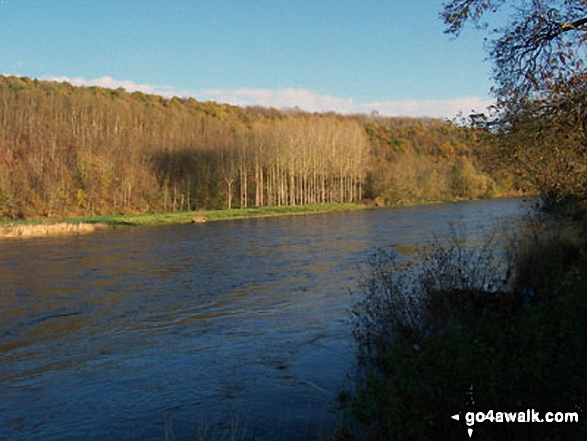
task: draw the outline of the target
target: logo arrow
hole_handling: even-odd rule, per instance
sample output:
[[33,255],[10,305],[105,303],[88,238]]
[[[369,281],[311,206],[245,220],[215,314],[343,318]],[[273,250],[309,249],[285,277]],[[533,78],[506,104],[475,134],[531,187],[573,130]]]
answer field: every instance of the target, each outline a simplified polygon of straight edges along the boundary
[[459,421],[460,417],[460,415],[458,414],[454,414],[456,415],[452,415],[451,418],[457,421]]

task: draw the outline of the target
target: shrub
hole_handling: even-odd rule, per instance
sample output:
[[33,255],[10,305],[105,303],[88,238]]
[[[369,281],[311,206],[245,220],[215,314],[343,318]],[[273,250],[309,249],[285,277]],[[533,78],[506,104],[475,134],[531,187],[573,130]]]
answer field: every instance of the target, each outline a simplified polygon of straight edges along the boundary
[[[353,308],[356,337],[364,371],[354,393],[348,394],[343,404],[353,421],[343,433],[346,439],[395,440],[466,439],[467,425],[449,418],[456,413],[498,411],[523,411],[533,409],[543,412],[574,411],[579,413],[579,424],[475,424],[474,439],[560,440],[587,439],[587,426],[583,423],[587,400],[587,265],[581,251],[569,264],[570,268],[561,277],[557,294],[541,296],[537,304],[524,303],[517,283],[530,283],[543,277],[539,265],[524,273],[527,264],[522,250],[516,260],[511,253],[506,265],[497,257],[491,240],[476,248],[466,243],[455,228],[446,242],[438,241],[415,262],[406,262],[387,251],[376,251],[367,266],[372,270],[364,275],[361,283],[362,295]],[[520,240],[516,245],[540,246],[541,236],[530,236],[530,245]]]
[[544,219],[531,218],[522,229],[520,235],[513,241],[516,275],[515,273],[516,284],[521,287],[531,287],[536,291],[544,295],[554,295],[559,291],[566,276],[578,259],[585,253],[585,237],[577,231],[577,225],[562,218],[549,219],[547,224]]
[[444,240],[437,239],[426,249],[420,249],[414,261],[401,260],[392,250],[377,249],[367,261],[360,279],[360,297],[353,305],[354,333],[362,357],[377,357],[396,343],[414,345],[420,345],[426,340],[441,333],[452,317],[462,317],[467,308],[486,304],[504,296],[510,270],[504,266],[494,251],[494,238],[487,236],[480,246],[467,242],[465,228],[450,224],[448,237]]

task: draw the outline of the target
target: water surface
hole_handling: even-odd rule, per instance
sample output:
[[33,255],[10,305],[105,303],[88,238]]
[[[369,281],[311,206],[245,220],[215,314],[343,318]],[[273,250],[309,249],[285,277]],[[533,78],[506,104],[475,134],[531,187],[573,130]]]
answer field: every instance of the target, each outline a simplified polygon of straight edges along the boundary
[[348,312],[360,265],[375,247],[411,247],[443,234],[450,222],[463,222],[472,236],[484,234],[500,221],[516,222],[526,211],[528,205],[513,199],[341,213],[141,228],[123,228],[79,236],[0,241],[0,440],[163,440],[172,428],[176,439],[195,439],[200,431],[222,436],[235,424],[238,434],[261,440],[306,439],[329,434],[336,421],[334,398],[341,387],[348,386],[354,359]]

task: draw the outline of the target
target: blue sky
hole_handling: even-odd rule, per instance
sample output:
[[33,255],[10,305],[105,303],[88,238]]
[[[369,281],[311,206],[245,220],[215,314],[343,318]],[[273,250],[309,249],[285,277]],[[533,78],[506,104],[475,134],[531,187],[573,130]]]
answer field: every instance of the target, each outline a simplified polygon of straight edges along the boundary
[[333,110],[344,113],[377,111],[387,115],[452,117],[457,110],[469,110],[489,102],[491,65],[485,61],[482,33],[472,30],[465,31],[457,40],[445,35],[438,14],[443,6],[439,0],[141,0],[0,0],[0,73],[66,81],[79,85],[94,84],[160,94],[186,96],[241,105],[263,105],[281,108],[298,106],[311,111]]

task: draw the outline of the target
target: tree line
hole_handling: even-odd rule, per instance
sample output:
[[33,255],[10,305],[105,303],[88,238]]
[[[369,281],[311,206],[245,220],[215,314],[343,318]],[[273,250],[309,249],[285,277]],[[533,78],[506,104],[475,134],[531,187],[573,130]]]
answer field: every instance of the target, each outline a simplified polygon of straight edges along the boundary
[[486,198],[520,194],[531,191],[533,187],[510,170],[506,169],[497,157],[489,155],[490,144],[484,135],[466,127],[456,125],[451,122],[428,118],[378,118],[365,120],[365,129],[370,139],[371,149],[370,167],[367,176],[367,197],[372,198],[382,197],[388,204],[461,199]]
[[[244,108],[209,102],[203,104],[193,99],[165,98],[153,95],[94,87],[75,87],[69,84],[34,80],[28,78],[0,76],[0,215],[10,219],[78,215],[248,207],[274,205],[300,205],[331,202],[357,202],[363,199],[380,197],[391,203],[409,200],[488,196],[497,188],[494,180],[479,171],[470,134],[446,121],[379,118],[286,111],[256,107]],[[418,191],[426,186],[443,191]]]
[[[519,0],[453,0],[446,5],[442,13],[448,34],[458,35],[468,24],[483,28],[491,28],[498,24],[488,41],[489,57],[493,61],[495,86],[492,90],[498,102],[491,112],[471,116],[472,125],[484,131],[486,140],[491,146],[489,163],[507,165],[511,173],[532,184],[542,197],[545,208],[579,205],[587,201],[587,66],[584,61],[587,54],[587,5],[586,1],[540,0],[529,2]],[[505,17],[508,21],[506,26],[501,23]]]

